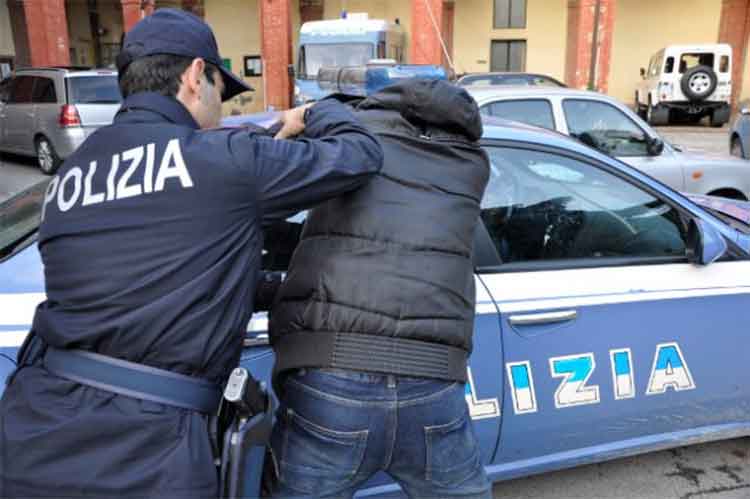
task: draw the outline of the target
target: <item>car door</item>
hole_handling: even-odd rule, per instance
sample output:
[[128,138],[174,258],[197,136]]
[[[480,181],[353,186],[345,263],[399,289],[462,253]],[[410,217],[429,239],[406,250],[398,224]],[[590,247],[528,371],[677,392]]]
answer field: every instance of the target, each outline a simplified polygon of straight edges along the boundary
[[10,151],[26,154],[34,154],[33,145],[32,127],[34,118],[32,98],[34,80],[33,76],[22,75],[17,77],[13,85],[8,104],[5,110],[6,114],[5,141],[6,146]]
[[[495,453],[500,434],[501,394],[504,380],[501,339],[497,308],[485,285],[479,276],[475,276],[476,300],[476,312],[473,341],[473,352],[469,359],[468,380],[465,386],[465,395],[469,412],[480,446],[481,459],[487,466],[491,463]],[[266,229],[262,267],[271,271],[286,271],[299,238],[305,218],[304,214],[298,214],[283,222],[277,223]],[[265,381],[269,387],[274,360],[273,352],[268,343],[268,317],[266,311],[254,314],[248,326],[241,360],[241,364],[253,373],[256,378]],[[474,259],[479,266],[493,262],[495,250],[484,227],[480,225],[475,244],[479,249],[480,255]],[[365,489],[393,483],[385,473],[376,476],[366,484]]]
[[481,215],[503,264],[478,269],[499,307],[506,378],[501,427],[501,443],[490,471],[496,479],[563,467],[696,440],[748,422],[747,410],[750,394],[744,370],[748,353],[746,324],[750,321],[750,261],[730,257],[703,267],[688,263],[686,256],[686,223],[691,214],[662,193],[588,157],[529,145],[488,142],[485,146],[494,169]]
[[58,93],[54,79],[45,77],[36,77],[33,91],[32,100],[34,104],[34,118],[32,140],[34,135],[39,133],[43,134],[48,138],[54,140],[59,129],[60,109],[60,105],[58,102]]
[[676,190],[681,191],[685,188],[684,170],[673,151],[667,144],[658,155],[649,155],[648,141],[659,136],[653,131],[648,132],[637,123],[629,110],[618,107],[609,102],[581,97],[562,99],[563,113],[568,134],[588,144],[641,170]]

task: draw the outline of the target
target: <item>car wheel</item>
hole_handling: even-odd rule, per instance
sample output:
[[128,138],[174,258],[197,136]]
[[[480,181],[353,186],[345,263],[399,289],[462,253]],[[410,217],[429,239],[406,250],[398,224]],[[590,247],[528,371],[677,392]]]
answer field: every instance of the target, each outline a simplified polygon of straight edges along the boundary
[[696,66],[686,71],[681,80],[681,89],[689,101],[701,101],[706,99],[715,91],[718,81],[717,76],[713,69],[707,66]]
[[744,150],[741,142],[738,137],[733,137],[731,143],[730,151],[732,155],[741,158],[745,158]]
[[53,175],[57,170],[62,162],[60,158],[57,154],[53,145],[45,136],[40,136],[35,142],[38,165],[43,172],[48,175]]
[[654,106],[649,98],[646,114],[648,123],[654,126],[668,125],[670,116],[668,108],[661,106]]

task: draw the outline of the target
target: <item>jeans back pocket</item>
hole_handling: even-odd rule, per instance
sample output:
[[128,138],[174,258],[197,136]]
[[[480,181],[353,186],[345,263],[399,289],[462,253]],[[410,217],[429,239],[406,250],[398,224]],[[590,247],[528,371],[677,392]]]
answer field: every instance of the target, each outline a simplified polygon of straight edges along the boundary
[[353,431],[339,431],[327,428],[306,419],[289,408],[285,416],[284,442],[279,472],[281,482],[288,487],[306,494],[323,493],[330,494],[346,488],[351,485],[363,461],[369,430]]
[[478,447],[467,410],[460,417],[444,425],[428,426],[424,428],[426,445],[426,481],[445,486],[461,484],[476,474],[481,465]]

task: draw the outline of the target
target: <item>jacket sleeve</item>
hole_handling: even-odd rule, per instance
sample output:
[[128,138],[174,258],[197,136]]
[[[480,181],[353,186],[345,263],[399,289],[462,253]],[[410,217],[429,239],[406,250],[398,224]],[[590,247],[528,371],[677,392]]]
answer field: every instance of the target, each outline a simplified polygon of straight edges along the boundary
[[256,193],[263,209],[265,223],[291,215],[358,187],[381,169],[383,158],[382,150],[376,138],[361,125],[350,110],[341,103],[329,99],[316,103],[308,113],[304,138],[296,140],[276,140],[267,136],[258,135],[238,134],[232,139],[231,148],[239,165],[252,165]]

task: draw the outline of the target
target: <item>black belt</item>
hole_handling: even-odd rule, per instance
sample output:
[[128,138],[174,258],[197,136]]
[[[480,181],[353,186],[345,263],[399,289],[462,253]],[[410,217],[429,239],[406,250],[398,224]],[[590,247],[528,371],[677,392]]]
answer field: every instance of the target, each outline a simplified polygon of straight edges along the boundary
[[309,367],[324,367],[391,374],[406,376],[432,378],[467,382],[467,372],[468,352],[460,348],[417,340],[382,336],[341,332],[297,332],[280,335],[274,343],[276,362],[274,369],[277,373],[290,369]]
[[206,380],[184,375],[83,350],[62,350],[48,346],[43,361],[45,367],[50,373],[88,386],[139,399],[146,400],[209,414],[216,414],[222,395],[221,386]]

